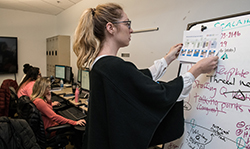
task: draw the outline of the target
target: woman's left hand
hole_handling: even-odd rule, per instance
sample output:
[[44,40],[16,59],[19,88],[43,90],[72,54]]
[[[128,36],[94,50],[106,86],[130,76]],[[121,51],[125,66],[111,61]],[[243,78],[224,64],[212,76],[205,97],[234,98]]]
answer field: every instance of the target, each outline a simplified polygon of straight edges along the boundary
[[82,120],[78,120],[76,124],[76,125],[85,126],[86,122],[84,119],[80,119]]
[[57,101],[53,101],[55,102],[52,102],[52,106],[60,106],[61,104],[61,103]]

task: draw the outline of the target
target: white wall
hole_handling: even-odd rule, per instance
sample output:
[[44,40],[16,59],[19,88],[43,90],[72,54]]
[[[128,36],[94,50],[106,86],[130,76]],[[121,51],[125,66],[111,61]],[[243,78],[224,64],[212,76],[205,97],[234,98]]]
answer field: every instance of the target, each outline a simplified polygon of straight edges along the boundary
[[[40,68],[42,74],[46,75],[46,57],[45,53],[46,49],[46,38],[57,35],[56,32],[56,16],[20,11],[4,9],[0,9],[0,36],[9,36],[18,37],[18,72],[16,76],[18,84],[24,74],[23,71],[23,64],[28,63],[32,65]],[[14,74],[0,74],[0,85],[4,79],[15,79]]]
[[[130,52],[130,57],[125,59],[133,62],[140,68],[144,68],[152,65],[154,60],[162,57],[167,53],[172,45],[182,42],[183,31],[186,29],[188,23],[219,17],[242,12],[249,11],[250,0],[173,0],[116,0],[115,2],[122,5],[129,18],[132,20],[132,26],[133,30],[138,30],[159,27],[159,31],[145,33],[133,34],[130,46],[119,50],[121,51],[117,54],[120,56],[122,52]],[[57,29],[58,34],[67,34],[71,36],[71,46],[73,41],[74,30],[83,11],[88,8],[93,8],[100,4],[113,1],[101,0],[84,0],[73,6],[57,16]],[[179,62],[175,60],[169,67],[166,74],[162,79],[167,81],[177,76]],[[77,72],[76,63],[76,57],[71,47],[71,64],[75,73]]]
[[[123,52],[130,52],[130,57],[125,59],[133,62],[140,68],[144,68],[150,66],[154,60],[162,57],[168,52],[171,46],[182,41],[183,30],[184,31],[188,23],[219,17],[242,12],[249,11],[250,0],[164,0],[117,0],[113,1],[101,0],[83,0],[56,16],[2,9],[0,9],[0,35],[12,36],[16,36],[19,38],[18,55],[19,73],[17,75],[17,81],[19,81],[23,75],[22,66],[25,62],[41,68],[42,74],[46,74],[46,59],[45,55],[46,45],[45,38],[57,35],[71,35],[71,64],[75,73],[77,72],[76,63],[76,57],[72,49],[74,31],[78,23],[79,18],[84,10],[90,7],[94,8],[99,4],[109,2],[115,2],[123,6],[124,10],[132,21],[132,29],[137,30],[159,27],[159,31],[137,34],[133,34],[131,42],[129,46],[120,50],[119,55]],[[179,65],[179,61],[175,61],[170,66],[162,80],[168,80],[174,78],[177,74]],[[14,78],[14,75],[0,75],[0,83],[7,78]]]

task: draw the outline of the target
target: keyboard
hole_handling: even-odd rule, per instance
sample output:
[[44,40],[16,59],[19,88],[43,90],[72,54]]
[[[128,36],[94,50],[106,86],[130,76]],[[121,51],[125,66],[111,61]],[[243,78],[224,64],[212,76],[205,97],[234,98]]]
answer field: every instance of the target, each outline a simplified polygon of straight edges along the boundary
[[64,100],[60,97],[56,95],[51,97],[52,102],[57,101],[61,103],[62,102],[64,102]]
[[60,85],[58,84],[52,84],[51,87],[52,88],[60,87]]
[[63,98],[56,95],[55,95],[51,97],[52,102],[57,101],[61,103],[60,106],[53,106],[53,109],[57,114],[59,110],[63,110],[69,107],[70,106],[66,103],[68,102],[65,102],[65,100]]
[[79,94],[79,98],[84,98],[84,99],[88,98],[89,94],[90,93],[81,92],[81,94]]
[[76,107],[72,107],[67,109],[66,110],[60,111],[57,112],[64,117],[72,120],[77,121],[86,117],[87,115],[82,111]]
[[69,84],[64,84],[65,87],[71,87],[73,85]]

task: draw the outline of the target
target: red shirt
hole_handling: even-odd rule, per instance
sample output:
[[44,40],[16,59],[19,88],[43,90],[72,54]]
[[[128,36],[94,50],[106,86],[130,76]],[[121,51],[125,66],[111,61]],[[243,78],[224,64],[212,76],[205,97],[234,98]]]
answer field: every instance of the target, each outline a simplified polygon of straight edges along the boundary
[[37,108],[41,113],[44,124],[44,128],[45,130],[49,127],[54,126],[60,124],[65,124],[67,123],[72,125],[76,125],[77,122],[69,119],[67,119],[55,113],[52,109],[51,101],[50,103],[45,102],[44,100],[40,98],[36,98],[33,102],[36,106]]
[[20,87],[17,94],[18,98],[19,98],[23,95],[29,96],[30,97],[32,93],[32,91],[35,81],[31,81],[26,84],[25,82],[21,87]]

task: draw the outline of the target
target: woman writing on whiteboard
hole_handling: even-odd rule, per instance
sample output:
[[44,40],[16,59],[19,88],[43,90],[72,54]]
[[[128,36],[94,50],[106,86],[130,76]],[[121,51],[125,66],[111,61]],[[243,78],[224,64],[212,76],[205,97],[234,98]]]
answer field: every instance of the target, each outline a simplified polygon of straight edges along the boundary
[[121,6],[111,3],[107,4],[99,5],[95,8],[90,8],[83,12],[75,33],[74,51],[78,58],[77,65],[80,68],[90,67],[90,95],[86,131],[83,140],[83,148],[87,148],[95,149],[99,148],[106,149],[145,149],[150,146],[171,141],[180,137],[184,130],[183,105],[183,99],[187,96],[196,77],[203,73],[207,73],[216,68],[218,57],[211,57],[203,59],[196,64],[185,74],[169,82],[156,82],[165,72],[166,68],[172,61],[176,59],[183,44],[178,44],[170,48],[170,51],[162,59],[155,61],[153,66],[149,67],[148,69],[138,70],[134,64],[123,60],[116,56],[119,48],[128,46],[130,41],[132,31],[131,22]]

